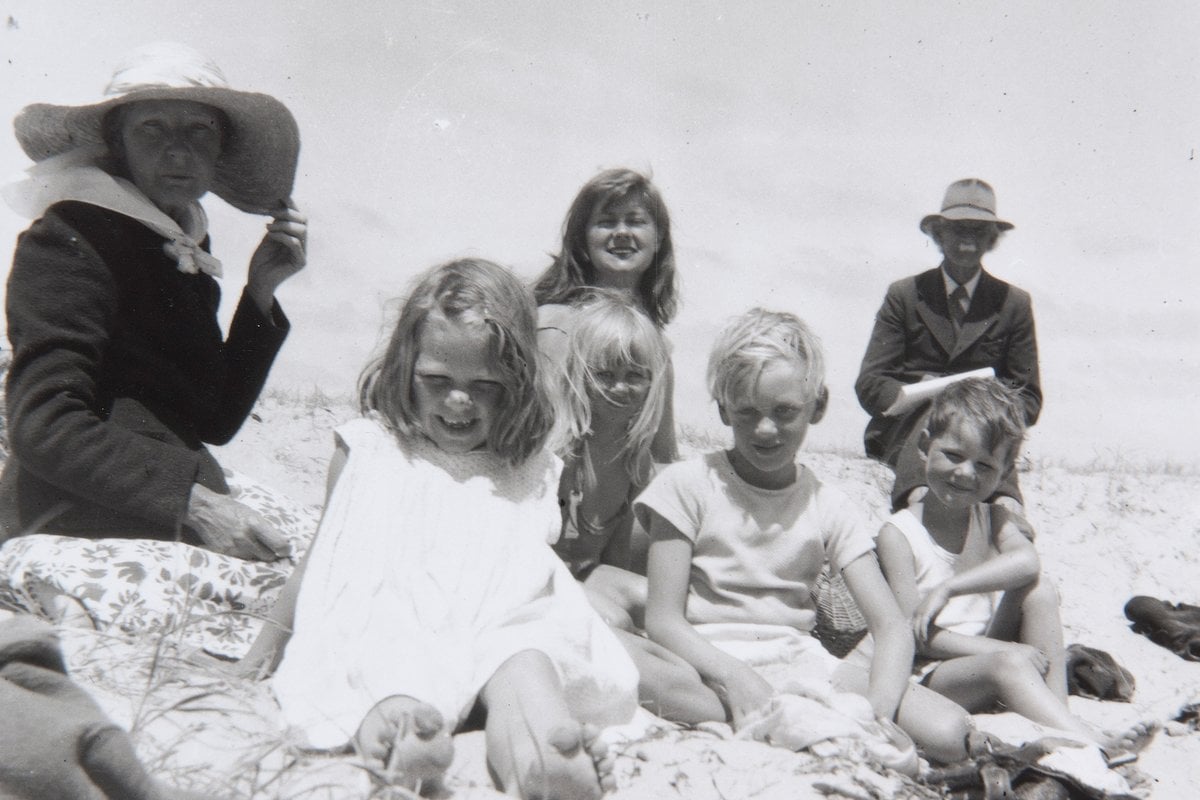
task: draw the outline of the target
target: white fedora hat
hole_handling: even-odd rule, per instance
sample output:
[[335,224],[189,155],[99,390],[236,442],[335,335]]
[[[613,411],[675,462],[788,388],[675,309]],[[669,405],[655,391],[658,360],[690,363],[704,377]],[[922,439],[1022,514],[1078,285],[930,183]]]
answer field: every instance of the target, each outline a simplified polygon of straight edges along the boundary
[[118,106],[144,100],[189,100],[218,108],[228,117],[232,130],[228,131],[217,163],[212,191],[235,207],[247,212],[267,214],[291,195],[299,152],[299,133],[295,119],[285,105],[269,95],[232,89],[219,68],[208,58],[186,45],[165,42],[148,45],[134,51],[117,67],[104,93],[107,99],[91,105],[70,106],[39,103],[26,106],[14,119],[15,134],[24,152],[36,162],[77,148],[104,146],[103,121],[106,114]]
[[970,220],[992,222],[998,225],[1001,231],[1012,229],[1014,225],[999,218],[996,214],[996,201],[994,189],[985,181],[975,178],[969,178],[956,181],[947,188],[940,213],[927,215],[920,221],[920,229],[928,235],[933,222],[937,220]]

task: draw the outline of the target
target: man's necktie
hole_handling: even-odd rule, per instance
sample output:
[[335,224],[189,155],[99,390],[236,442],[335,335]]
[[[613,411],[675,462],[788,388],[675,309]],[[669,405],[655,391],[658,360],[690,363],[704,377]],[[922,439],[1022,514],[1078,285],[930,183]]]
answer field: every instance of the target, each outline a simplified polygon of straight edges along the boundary
[[958,285],[951,293],[949,297],[949,310],[956,329],[961,327],[965,318],[969,301],[969,297],[967,291],[964,286]]

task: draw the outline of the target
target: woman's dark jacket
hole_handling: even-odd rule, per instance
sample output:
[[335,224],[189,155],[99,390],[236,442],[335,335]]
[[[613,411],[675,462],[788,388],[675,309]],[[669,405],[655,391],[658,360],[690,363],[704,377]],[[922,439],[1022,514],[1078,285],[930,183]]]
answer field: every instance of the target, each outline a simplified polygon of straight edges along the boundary
[[[220,493],[229,492],[221,469],[203,443],[227,444],[249,414],[289,327],[276,303],[268,320],[248,296],[243,295],[224,342],[217,318],[220,290],[212,276],[182,273],[162,248],[165,239],[134,219],[85,203],[69,201],[57,203],[19,237],[6,297],[8,336],[13,352],[5,390],[11,454],[0,477],[0,541],[36,529],[78,535],[174,539],[178,534],[194,482]],[[195,541],[184,528],[183,540]]]

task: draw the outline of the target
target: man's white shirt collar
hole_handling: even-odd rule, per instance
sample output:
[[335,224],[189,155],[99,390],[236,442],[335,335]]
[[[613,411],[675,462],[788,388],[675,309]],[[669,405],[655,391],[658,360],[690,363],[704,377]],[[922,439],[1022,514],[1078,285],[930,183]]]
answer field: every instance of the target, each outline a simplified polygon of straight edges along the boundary
[[[972,298],[983,273],[981,268],[968,282],[962,284],[967,293],[968,304]],[[943,280],[946,297],[949,299],[954,290],[960,285],[951,278],[946,270],[942,268],[941,273]]]

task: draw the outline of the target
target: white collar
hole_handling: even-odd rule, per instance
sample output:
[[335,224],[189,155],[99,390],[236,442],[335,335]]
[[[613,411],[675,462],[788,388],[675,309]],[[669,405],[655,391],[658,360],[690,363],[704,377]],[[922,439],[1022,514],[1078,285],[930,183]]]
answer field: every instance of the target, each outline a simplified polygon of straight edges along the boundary
[[[971,279],[962,285],[967,294],[968,302],[972,299],[982,275],[983,270],[980,268]],[[960,285],[952,278],[944,268],[940,269],[943,280],[946,295],[948,299],[955,289]]]
[[163,246],[164,251],[175,260],[180,271],[191,274],[202,272],[219,278],[222,274],[221,262],[199,246],[207,234],[207,216],[198,201],[188,207],[183,225],[162,211],[131,182],[113,176],[99,167],[96,160],[103,155],[103,148],[78,148],[37,163],[27,170],[27,177],[3,187],[0,191],[8,205],[17,213],[36,220],[54,203],[69,200],[84,202],[122,214],[136,220],[168,240]]

